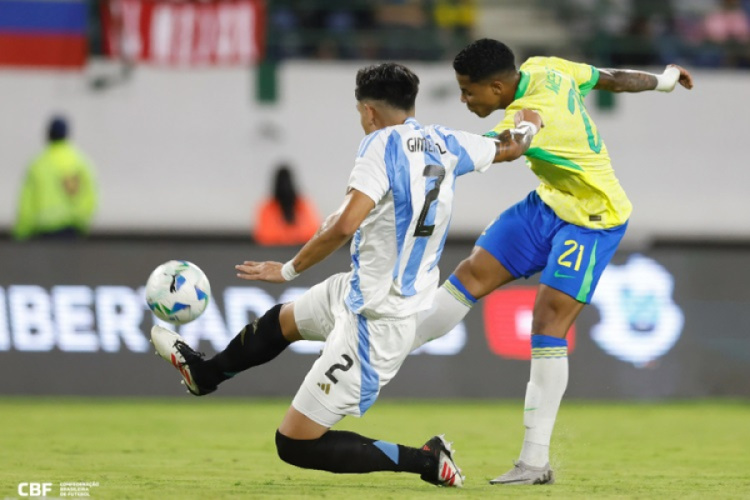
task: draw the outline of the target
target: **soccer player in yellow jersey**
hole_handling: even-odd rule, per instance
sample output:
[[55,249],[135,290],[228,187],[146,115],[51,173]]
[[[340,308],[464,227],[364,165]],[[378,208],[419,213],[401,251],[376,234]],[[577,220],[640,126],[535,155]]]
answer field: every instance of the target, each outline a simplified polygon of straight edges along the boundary
[[430,310],[421,316],[414,348],[448,332],[465,316],[476,301],[500,287],[519,278],[541,273],[533,314],[531,343],[532,359],[524,406],[525,437],[519,459],[511,470],[490,482],[494,484],[552,484],[555,477],[549,463],[549,445],[558,409],[567,385],[568,371],[566,334],[585,304],[589,303],[601,275],[625,233],[632,206],[613,171],[608,151],[584,104],[584,97],[593,89],[617,92],[672,91],[678,83],[689,90],[693,86],[691,74],[679,66],[669,65],[661,75],[632,70],[602,69],[553,57],[532,57],[516,69],[513,52],[497,40],[483,39],[470,44],[455,57],[453,65],[461,92],[461,100],[476,116],[485,117],[500,109],[506,109],[504,119],[488,134],[503,144],[512,141],[507,129],[536,126],[517,121],[516,113],[524,107],[537,111],[543,119],[543,129],[534,136],[526,153],[528,165],[541,184],[523,200],[505,211],[485,229],[469,257],[462,262],[440,289]]

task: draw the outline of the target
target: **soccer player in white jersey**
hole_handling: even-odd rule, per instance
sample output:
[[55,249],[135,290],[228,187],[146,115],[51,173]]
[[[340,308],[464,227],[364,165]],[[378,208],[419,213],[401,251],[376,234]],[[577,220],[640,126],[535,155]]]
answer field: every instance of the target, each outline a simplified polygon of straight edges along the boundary
[[152,330],[152,340],[159,354],[179,370],[189,391],[196,396],[213,392],[220,383],[249,368],[272,360],[294,340],[325,340],[325,347],[306,377],[275,434],[279,458],[298,467],[341,473],[392,471],[416,473],[427,482],[441,486],[461,487],[464,479],[452,457],[451,445],[437,435],[419,449],[369,438],[351,432],[328,430],[346,415],[361,416],[373,404],[383,386],[393,378],[410,351],[415,336],[417,313],[430,308],[440,275],[437,266],[449,224],[456,177],[472,171],[484,171],[494,162],[514,160],[524,153],[542,123],[537,112],[522,110],[506,141],[499,141],[439,126],[423,126],[413,117],[419,80],[408,68],[392,62],[361,69],[357,74],[355,94],[362,127],[368,135],[362,140],[341,209],[329,216],[316,234],[288,263],[247,261],[237,267],[239,278],[284,283],[327,257],[351,239],[351,271],[335,275],[312,288],[294,302],[276,306],[242,330],[219,355],[207,360],[190,348],[179,335],[156,325]]

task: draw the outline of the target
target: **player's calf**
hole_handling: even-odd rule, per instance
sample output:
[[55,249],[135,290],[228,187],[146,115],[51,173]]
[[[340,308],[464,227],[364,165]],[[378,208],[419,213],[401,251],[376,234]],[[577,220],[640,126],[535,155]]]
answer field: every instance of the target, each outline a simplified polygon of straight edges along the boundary
[[278,304],[270,309],[254,322],[245,326],[242,331],[231,340],[225,349],[206,362],[203,368],[207,377],[216,385],[252,367],[267,363],[283,352],[290,343],[283,336],[279,317],[282,305]]
[[299,440],[289,438],[277,431],[276,442],[279,457],[285,462],[298,467],[340,473],[366,473],[380,471],[409,472],[419,474],[422,479],[434,485],[460,487],[463,483],[463,477],[453,461],[450,446],[439,436],[433,438],[420,449],[368,438],[352,432],[344,431],[328,431],[319,438],[311,440]]

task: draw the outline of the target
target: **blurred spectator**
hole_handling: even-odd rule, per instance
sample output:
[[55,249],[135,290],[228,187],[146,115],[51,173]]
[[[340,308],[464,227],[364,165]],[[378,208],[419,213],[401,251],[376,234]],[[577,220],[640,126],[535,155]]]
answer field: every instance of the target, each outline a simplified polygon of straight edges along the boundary
[[315,233],[320,225],[320,218],[316,209],[311,202],[298,194],[290,168],[284,164],[276,169],[273,186],[273,197],[266,200],[258,208],[254,232],[254,238],[257,243],[264,245],[299,245],[307,242]]
[[325,2],[296,2],[292,0],[280,0],[270,5],[269,16],[268,57],[278,60],[290,58],[343,59],[355,59],[366,58],[368,54],[363,54],[361,38],[373,28],[373,8],[366,0],[337,0]]
[[377,6],[374,14],[376,25],[383,35],[380,55],[382,59],[435,59],[441,52],[439,44],[435,38],[437,34],[429,22],[428,9],[424,0],[382,0],[377,2]]
[[658,56],[657,49],[649,18],[644,13],[636,12],[630,19],[627,29],[623,35],[617,38],[617,42],[613,48],[611,55],[611,64],[616,67],[627,66],[648,66],[656,64],[658,60]]
[[477,9],[476,0],[438,0],[434,10],[435,23],[443,32],[448,37],[447,46],[449,53],[457,52],[466,45],[471,42],[473,38],[472,33],[476,22],[477,14]]
[[703,66],[718,67],[750,67],[750,18],[743,8],[740,0],[719,0],[715,9],[707,13],[702,22],[701,38],[702,44],[697,52],[696,63]]
[[21,192],[16,223],[13,229],[13,236],[20,240],[31,238],[74,238],[88,233],[97,205],[97,195],[92,166],[68,140],[69,126],[65,118],[58,116],[52,118],[48,125],[47,134],[48,144],[44,151],[33,161],[28,169]]
[[739,0],[721,0],[719,8],[708,14],[704,21],[704,26],[706,38],[711,42],[716,43],[724,43],[731,42],[746,43],[750,42],[750,21]]
[[630,0],[630,4],[620,4],[620,10],[618,14],[625,23],[617,31],[609,32],[611,47],[608,63],[614,66],[648,66],[672,63],[680,58],[680,50],[681,44],[677,38],[675,16],[671,0],[663,0],[656,2],[649,0]]

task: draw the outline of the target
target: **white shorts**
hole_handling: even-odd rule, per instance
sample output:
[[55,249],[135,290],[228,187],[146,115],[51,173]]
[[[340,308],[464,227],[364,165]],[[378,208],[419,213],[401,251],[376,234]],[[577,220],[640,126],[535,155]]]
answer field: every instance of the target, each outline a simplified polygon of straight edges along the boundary
[[371,320],[351,312],[345,304],[344,300],[349,290],[350,273],[340,273],[313,287],[294,302],[295,321],[302,337],[308,340],[326,340],[323,352],[313,365],[292,402],[294,408],[319,424],[330,427],[347,415],[360,416],[373,404],[381,389],[395,376],[411,349],[416,329],[416,314],[405,318]]

